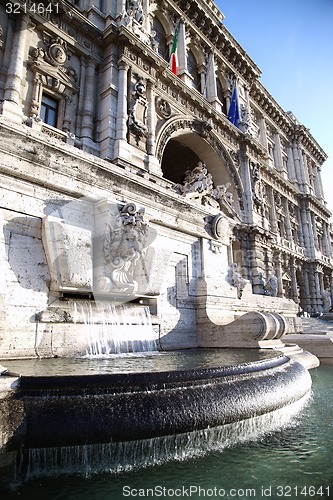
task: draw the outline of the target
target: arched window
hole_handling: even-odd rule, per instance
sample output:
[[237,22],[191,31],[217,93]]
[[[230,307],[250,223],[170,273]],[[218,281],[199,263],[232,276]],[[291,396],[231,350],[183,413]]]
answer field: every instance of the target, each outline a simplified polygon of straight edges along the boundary
[[192,51],[190,50],[188,51],[187,62],[187,69],[192,78],[192,86],[201,93],[201,80],[200,75],[198,69],[198,65],[195,57]]
[[156,33],[154,38],[158,45],[158,54],[163,58],[167,60],[168,60],[169,56],[168,46],[167,45],[166,38],[166,34],[162,24],[156,17],[154,17],[153,24],[153,29]]

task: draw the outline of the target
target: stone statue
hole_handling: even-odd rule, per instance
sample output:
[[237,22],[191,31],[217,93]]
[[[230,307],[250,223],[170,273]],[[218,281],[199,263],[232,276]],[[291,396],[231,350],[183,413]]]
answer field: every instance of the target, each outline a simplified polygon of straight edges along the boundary
[[332,302],[331,293],[329,288],[326,288],[323,293],[322,297],[323,303],[323,312],[329,312],[332,306]]
[[131,96],[131,108],[129,113],[128,124],[129,129],[133,134],[135,136],[137,145],[138,145],[141,138],[146,136],[147,132],[146,119],[147,121],[147,108],[146,87],[144,82],[141,78],[134,84],[134,89]]
[[275,297],[277,296],[278,286],[278,280],[274,270],[272,271],[270,275],[268,277],[266,282],[265,287],[266,294],[270,296]]
[[142,25],[144,21],[144,15],[142,5],[142,1],[140,0],[128,0],[127,14],[137,22]]
[[244,289],[246,285],[249,281],[243,278],[240,271],[238,264],[235,263],[231,265],[230,270],[230,277],[231,285],[237,288],[237,296],[240,300],[241,299],[243,292]]
[[235,212],[233,205],[234,202],[232,193],[227,191],[231,184],[214,186],[213,179],[204,162],[199,161],[194,169],[188,169],[185,173],[183,184],[176,184],[175,187],[178,193],[190,198],[198,199],[204,205],[210,205],[219,208],[224,205],[227,206],[230,212]]

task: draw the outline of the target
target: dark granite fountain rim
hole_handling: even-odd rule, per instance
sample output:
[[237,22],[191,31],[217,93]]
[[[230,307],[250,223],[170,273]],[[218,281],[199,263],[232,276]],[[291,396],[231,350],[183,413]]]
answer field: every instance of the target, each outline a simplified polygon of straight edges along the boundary
[[226,366],[206,367],[183,369],[177,369],[165,371],[150,371],[123,373],[75,374],[41,376],[35,375],[20,375],[19,390],[24,392],[37,391],[59,391],[106,390],[114,392],[132,392],[136,390],[150,390],[183,385],[202,385],[207,382],[212,383],[223,380],[229,381],[233,378],[248,376],[256,376],[261,372],[266,372],[290,363],[290,358],[276,350],[270,358]]

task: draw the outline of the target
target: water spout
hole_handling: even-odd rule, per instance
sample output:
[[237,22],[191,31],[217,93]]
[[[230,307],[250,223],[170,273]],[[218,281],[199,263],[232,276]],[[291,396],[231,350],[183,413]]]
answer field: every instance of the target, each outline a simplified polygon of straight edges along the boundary
[[149,308],[150,307],[138,304],[120,304],[116,305],[99,303],[97,304],[86,301],[78,302],[74,300],[74,306],[73,317],[75,322],[82,320],[86,328],[86,336],[87,342],[86,355],[98,357],[114,354],[119,354],[137,352],[148,352],[157,350],[157,345],[152,324]]

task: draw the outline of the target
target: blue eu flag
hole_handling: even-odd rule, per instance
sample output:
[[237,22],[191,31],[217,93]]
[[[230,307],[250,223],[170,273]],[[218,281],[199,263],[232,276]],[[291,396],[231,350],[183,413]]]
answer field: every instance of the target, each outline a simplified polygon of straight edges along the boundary
[[240,117],[239,105],[238,96],[236,84],[235,83],[234,87],[230,105],[228,114],[228,118],[237,128]]

